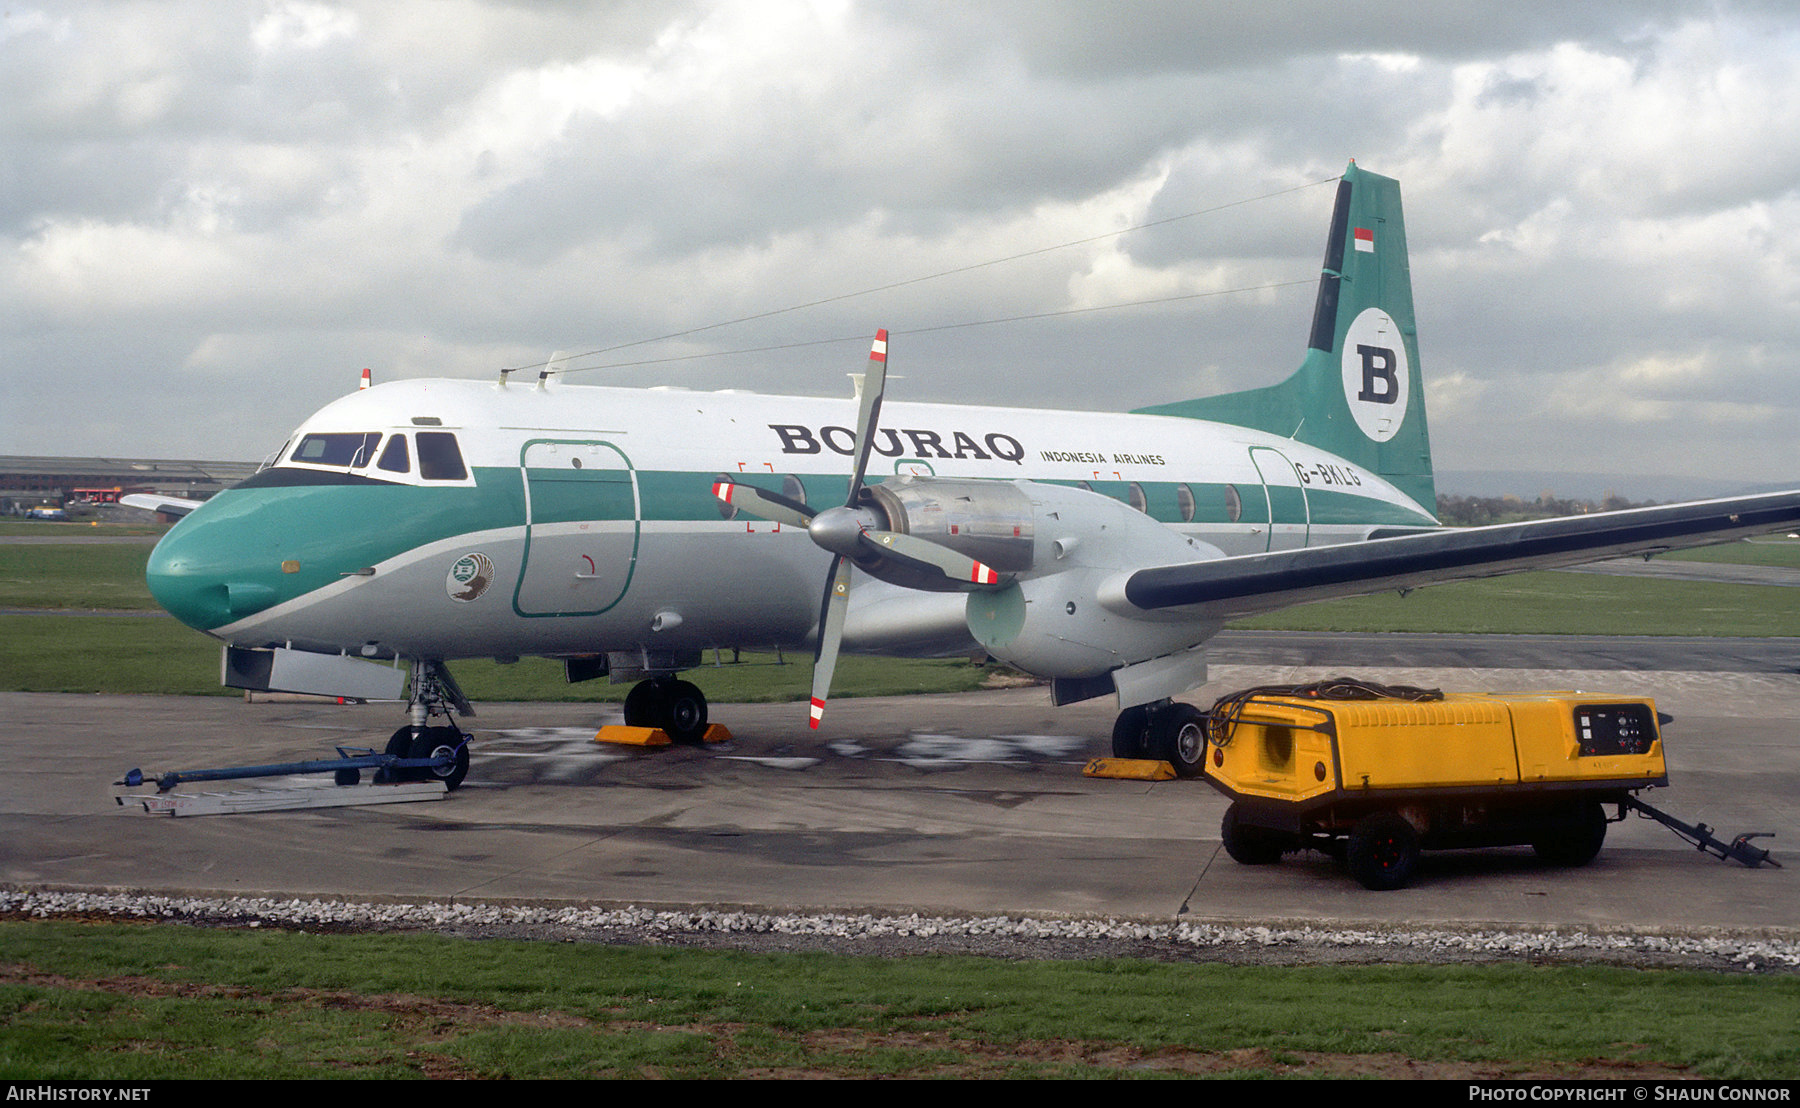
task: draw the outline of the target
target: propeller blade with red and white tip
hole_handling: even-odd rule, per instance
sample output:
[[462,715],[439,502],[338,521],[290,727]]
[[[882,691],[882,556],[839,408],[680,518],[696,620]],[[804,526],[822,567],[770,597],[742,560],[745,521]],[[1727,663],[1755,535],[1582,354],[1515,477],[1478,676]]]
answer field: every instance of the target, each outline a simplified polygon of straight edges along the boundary
[[885,388],[888,331],[878,330],[859,392],[853,467],[845,506],[813,511],[804,504],[752,486],[724,480],[714,484],[715,497],[765,519],[805,526],[813,542],[834,555],[821,606],[811,696],[810,727],[820,726],[843,636],[854,560],[878,575],[882,559],[909,563],[939,572],[955,585],[991,586],[1000,583],[1000,575],[986,564],[956,551],[903,532],[885,529],[893,525],[865,485]]
[[815,654],[808,725],[814,730],[820,727],[841,643],[849,593],[852,566],[848,559],[838,555],[834,560],[822,604],[819,639]]
[[884,392],[888,342],[888,331],[879,328],[870,350],[867,370],[862,380],[855,433],[855,458],[846,507],[856,507],[861,497],[867,465],[873,446],[873,441]]
[[858,411],[855,429],[855,454],[845,507],[816,514],[808,525],[814,541],[835,554],[821,613],[818,647],[815,657],[809,723],[814,730],[820,726],[841,643],[848,602],[852,565],[846,554],[853,551],[866,524],[857,508],[865,496],[864,483],[885,388],[888,330],[878,328],[858,395]]
[[982,585],[999,584],[1000,575],[992,568],[977,560],[938,544],[901,532],[866,530],[861,533],[861,542],[885,554],[935,568],[952,582]]
[[809,524],[816,513],[803,503],[752,485],[721,481],[712,486],[715,498],[765,520],[804,528]]

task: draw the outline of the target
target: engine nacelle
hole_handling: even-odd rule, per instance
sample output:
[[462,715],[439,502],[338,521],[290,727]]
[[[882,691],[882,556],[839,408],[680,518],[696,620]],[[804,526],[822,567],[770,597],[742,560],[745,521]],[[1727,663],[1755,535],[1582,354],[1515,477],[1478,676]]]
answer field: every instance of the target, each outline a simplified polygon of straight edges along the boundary
[[1109,497],[1076,488],[1021,482],[1011,486],[1030,503],[1035,524],[1032,566],[1003,588],[972,593],[965,608],[971,632],[991,655],[1032,674],[1049,677],[1089,677],[1192,647],[1214,634],[1218,626],[1160,619],[1108,608],[1100,602],[1103,586],[1119,575],[1149,566],[1208,560],[1225,556],[1217,547],[1188,537]]
[[1035,558],[1035,520],[1032,499],[1015,483],[924,478],[896,480],[868,487],[876,504],[889,520],[889,529],[924,539],[974,558],[1002,573],[1019,573],[1031,569]]
[[[1034,506],[1030,497],[1015,483],[931,478],[900,478],[866,488],[870,499],[864,503],[875,526],[916,537],[977,560],[1006,577],[1031,570],[1036,558]],[[898,556],[871,554],[853,557],[857,565],[872,576],[896,585],[928,591],[960,591],[969,583],[949,580],[942,572]]]

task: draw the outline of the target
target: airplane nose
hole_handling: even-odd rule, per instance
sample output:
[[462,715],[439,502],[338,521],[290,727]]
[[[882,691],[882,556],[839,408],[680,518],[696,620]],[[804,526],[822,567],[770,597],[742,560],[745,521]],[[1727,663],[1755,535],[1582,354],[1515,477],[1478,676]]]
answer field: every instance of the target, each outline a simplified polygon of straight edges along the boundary
[[245,538],[222,520],[211,519],[205,505],[174,526],[153,549],[146,567],[146,582],[157,603],[182,622],[206,633],[277,603],[279,595],[265,568],[259,572],[258,563],[269,561],[266,557],[258,559],[245,545]]
[[178,532],[186,521],[163,537],[152,551],[146,569],[146,582],[154,599],[165,610],[189,626],[206,632],[228,621],[229,609],[225,585],[195,557],[193,543],[184,541]]

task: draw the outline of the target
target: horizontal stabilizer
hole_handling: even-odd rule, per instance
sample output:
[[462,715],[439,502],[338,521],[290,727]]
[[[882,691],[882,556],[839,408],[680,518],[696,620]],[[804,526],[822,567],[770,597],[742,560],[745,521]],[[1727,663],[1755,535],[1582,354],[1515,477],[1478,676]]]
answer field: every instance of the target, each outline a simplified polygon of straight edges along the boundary
[[1354,596],[1530,570],[1568,566],[1614,557],[1650,554],[1729,541],[1800,525],[1800,490],[1422,534],[1341,545],[1309,548],[1140,570],[1123,579],[1122,594],[1107,599],[1144,611],[1198,607],[1209,618],[1235,618],[1317,600]]

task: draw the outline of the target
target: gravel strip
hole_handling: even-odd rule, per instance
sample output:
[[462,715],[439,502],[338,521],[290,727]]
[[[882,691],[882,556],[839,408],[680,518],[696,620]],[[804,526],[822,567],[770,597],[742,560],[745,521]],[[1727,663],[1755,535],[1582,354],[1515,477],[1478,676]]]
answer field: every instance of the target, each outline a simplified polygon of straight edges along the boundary
[[0,919],[105,918],[166,921],[198,926],[263,927],[350,931],[428,931],[463,937],[674,945],[765,951],[825,950],[866,954],[960,953],[1010,958],[1143,958],[1249,964],[1566,962],[1768,973],[1800,973],[1800,933],[1658,933],[1639,930],[1537,930],[1445,927],[1379,928],[1305,924],[1255,926],[1104,919],[758,912],[746,910],[534,905],[472,902],[414,903],[0,890]]

